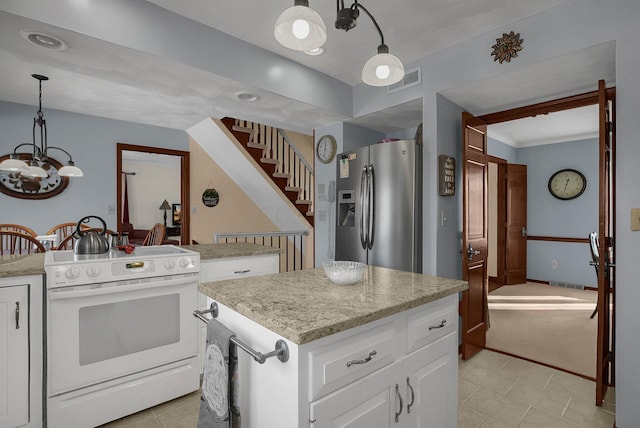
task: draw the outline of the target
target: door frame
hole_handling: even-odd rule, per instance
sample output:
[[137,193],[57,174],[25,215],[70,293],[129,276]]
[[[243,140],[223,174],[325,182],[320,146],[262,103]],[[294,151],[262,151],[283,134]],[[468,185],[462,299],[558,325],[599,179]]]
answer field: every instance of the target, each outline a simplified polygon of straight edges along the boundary
[[190,163],[190,153],[186,151],[146,146],[135,145],[123,143],[117,143],[116,148],[116,157],[117,221],[117,231],[122,230],[122,200],[123,196],[122,175],[122,151],[128,151],[176,156],[180,158],[180,198],[182,210],[181,229],[180,241],[181,245],[186,245],[190,244]]
[[[587,106],[600,104],[602,96],[614,100],[614,112],[615,110],[616,87],[605,88],[580,94],[520,107],[478,116],[479,119],[488,125],[545,114]],[[615,344],[615,323],[612,323],[611,329],[607,332],[598,327],[598,340],[600,341],[602,336],[609,334],[612,344]],[[612,385],[615,377],[614,357],[610,357],[611,372],[611,376],[608,380]],[[616,191],[614,182],[611,190],[613,199],[615,197]],[[598,388],[598,393],[603,394],[606,387],[602,389]],[[604,244],[601,240],[602,251],[601,254],[604,254]],[[599,289],[599,302],[603,300]],[[615,142],[615,127],[612,132]],[[600,405],[601,401],[597,399],[595,404]],[[612,169],[615,164],[615,158],[612,162]],[[615,240],[615,223],[613,232]],[[615,216],[615,204],[613,204],[614,214]],[[611,349],[615,352],[615,346]],[[602,135],[603,130],[599,129]],[[463,217],[467,214],[463,212]],[[615,178],[615,171],[613,175]]]
[[[495,215],[496,217],[496,247],[494,251],[489,243],[489,252],[495,251],[496,263],[496,270],[495,285],[502,286],[506,284],[505,280],[506,240],[505,228],[500,225],[505,225],[506,219],[506,190],[505,181],[507,160],[487,154],[488,164],[495,164],[497,171],[497,185],[495,189],[489,189],[489,194],[494,190],[497,204]],[[492,214],[490,211],[487,219],[492,220]],[[488,279],[491,285],[492,277]],[[490,284],[490,290],[494,290],[493,289]]]

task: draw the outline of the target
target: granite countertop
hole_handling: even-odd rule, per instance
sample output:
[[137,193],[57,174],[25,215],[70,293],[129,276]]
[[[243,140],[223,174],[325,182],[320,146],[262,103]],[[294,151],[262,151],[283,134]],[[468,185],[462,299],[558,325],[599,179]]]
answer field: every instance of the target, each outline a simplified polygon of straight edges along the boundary
[[0,278],[16,277],[20,276],[37,275],[41,275],[45,273],[44,268],[44,253],[35,253],[37,254],[19,255],[4,255],[0,256]]
[[282,250],[278,248],[270,247],[257,244],[247,243],[227,243],[223,244],[207,244],[185,245],[181,247],[190,250],[200,252],[200,261],[211,259],[261,255],[270,254],[279,254]]
[[362,281],[353,285],[336,285],[330,282],[321,268],[200,284],[199,288],[202,293],[293,342],[299,345],[419,306],[468,289],[468,282],[394,270],[378,267],[368,266]]
[[[183,248],[199,252],[202,260],[230,257],[237,257],[267,254],[277,254],[281,252],[279,248],[268,247],[256,244],[246,243],[231,243],[227,244],[211,244],[193,245],[181,246]],[[15,277],[33,275],[41,275],[45,273],[44,266],[44,254],[39,253],[27,255],[6,255],[0,256],[0,278]]]

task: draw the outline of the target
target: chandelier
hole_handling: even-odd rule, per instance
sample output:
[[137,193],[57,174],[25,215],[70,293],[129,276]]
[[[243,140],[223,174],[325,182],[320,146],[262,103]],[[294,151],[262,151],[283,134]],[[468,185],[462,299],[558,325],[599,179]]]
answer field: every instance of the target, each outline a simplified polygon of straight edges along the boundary
[[[308,0],[294,0],[294,5],[281,13],[274,26],[274,36],[279,43],[289,49],[311,53],[322,48],[327,39],[327,31],[321,16],[309,6]],[[384,36],[377,22],[368,10],[356,0],[350,7],[344,7],[344,0],[336,0],[337,6],[337,16],[334,28],[348,31],[356,26],[360,10],[364,11],[374,24],[381,38],[381,42],[377,49],[377,54],[370,58],[363,67],[362,74],[362,81],[366,84],[373,86],[386,86],[399,82],[404,76],[404,68],[402,62],[395,56],[389,53],[389,48],[384,42]]]
[[[13,152],[8,159],[0,162],[0,170],[20,173],[21,176],[38,178],[44,178],[48,177],[48,172],[42,167],[48,165],[48,151],[53,149],[58,150],[66,154],[69,158],[66,165],[58,170],[58,176],[75,177],[83,176],[82,170],[74,165],[71,155],[65,150],[58,147],[48,146],[47,141],[47,133],[46,122],[42,110],[42,82],[50,79],[46,76],[35,74],[31,76],[39,81],[39,108],[33,122],[32,143],[26,143],[20,144],[14,148]],[[20,159],[21,157],[17,150],[25,146],[32,146],[32,152],[30,159],[26,162]],[[36,134],[39,134],[39,144],[36,144],[37,139]]]

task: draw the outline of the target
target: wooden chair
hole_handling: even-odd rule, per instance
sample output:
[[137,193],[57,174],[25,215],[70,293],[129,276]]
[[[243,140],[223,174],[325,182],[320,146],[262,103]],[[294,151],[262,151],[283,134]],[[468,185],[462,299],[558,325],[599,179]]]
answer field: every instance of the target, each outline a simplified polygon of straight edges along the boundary
[[[60,247],[62,243],[66,238],[74,233],[77,227],[77,222],[69,222],[67,223],[62,223],[55,226],[48,231],[47,231],[46,235],[57,235],[57,247],[51,249],[65,249]],[[89,229],[89,225],[81,224],[81,230]]]
[[161,245],[164,239],[165,235],[165,229],[164,224],[156,223],[149,231],[142,244],[144,246]]
[[20,225],[16,224],[0,224],[0,231],[12,231],[28,235],[34,238],[38,235],[32,229],[25,226]]
[[27,234],[9,230],[0,230],[0,255],[28,254],[45,252],[46,250],[44,246],[34,237]]

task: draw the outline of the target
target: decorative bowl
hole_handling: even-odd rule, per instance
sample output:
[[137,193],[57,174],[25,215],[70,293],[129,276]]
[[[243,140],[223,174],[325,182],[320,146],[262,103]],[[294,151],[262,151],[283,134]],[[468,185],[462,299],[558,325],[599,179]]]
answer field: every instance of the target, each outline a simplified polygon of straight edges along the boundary
[[329,279],[332,282],[339,285],[345,285],[354,284],[360,281],[364,274],[367,265],[359,262],[349,261],[329,261],[322,264],[326,275]]

